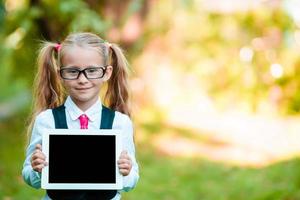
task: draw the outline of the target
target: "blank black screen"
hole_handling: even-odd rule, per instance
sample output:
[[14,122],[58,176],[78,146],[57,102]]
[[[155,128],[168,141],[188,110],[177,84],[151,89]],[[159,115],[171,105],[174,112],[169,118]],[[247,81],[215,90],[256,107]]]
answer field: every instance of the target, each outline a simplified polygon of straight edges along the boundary
[[49,183],[116,183],[116,174],[115,141],[115,136],[111,135],[49,135]]

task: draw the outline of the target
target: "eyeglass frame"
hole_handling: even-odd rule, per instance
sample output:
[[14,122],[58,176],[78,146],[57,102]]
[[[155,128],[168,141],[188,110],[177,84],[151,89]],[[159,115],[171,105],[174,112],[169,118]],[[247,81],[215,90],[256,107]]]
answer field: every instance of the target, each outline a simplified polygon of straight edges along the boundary
[[[85,78],[89,80],[92,79],[99,79],[103,78],[106,72],[107,68],[110,65],[107,65],[98,67],[89,66],[86,68],[82,70],[81,70],[74,66],[70,67],[64,67],[62,66],[59,71],[61,78],[63,78],[65,80],[76,80],[81,76],[79,75],[84,74]],[[103,73],[101,77],[93,78],[88,78],[86,71],[87,70],[89,69],[102,69]],[[66,69],[71,69],[75,70],[79,72],[76,78],[67,78],[63,77],[62,72],[62,71]]]

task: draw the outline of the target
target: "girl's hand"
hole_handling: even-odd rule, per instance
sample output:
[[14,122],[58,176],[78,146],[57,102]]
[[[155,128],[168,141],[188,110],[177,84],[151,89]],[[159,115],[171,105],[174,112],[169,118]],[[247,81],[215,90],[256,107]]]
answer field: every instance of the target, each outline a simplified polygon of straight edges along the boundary
[[124,176],[127,176],[130,172],[132,167],[132,163],[131,159],[128,154],[127,151],[122,151],[122,152],[118,161],[118,165],[120,173]]
[[34,170],[38,172],[41,172],[43,168],[47,165],[47,162],[45,161],[46,157],[45,156],[42,152],[42,146],[39,144],[37,144],[34,152],[32,155],[31,160],[31,165],[33,169]]

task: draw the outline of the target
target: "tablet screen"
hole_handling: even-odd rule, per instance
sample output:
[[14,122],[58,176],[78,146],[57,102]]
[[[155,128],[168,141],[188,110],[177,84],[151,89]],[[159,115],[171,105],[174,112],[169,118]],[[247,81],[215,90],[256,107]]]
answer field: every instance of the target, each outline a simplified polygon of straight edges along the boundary
[[90,190],[115,189],[123,189],[123,176],[120,174],[117,162],[121,153],[122,147],[122,132],[119,130],[106,129],[92,130],[68,129],[46,129],[43,131],[42,150],[46,157],[48,165],[43,168],[42,172],[41,187],[44,189],[86,189]]
[[49,140],[49,183],[115,183],[116,179],[115,174],[115,167],[116,163],[115,158],[115,135],[106,135],[102,136],[96,135],[50,135]]

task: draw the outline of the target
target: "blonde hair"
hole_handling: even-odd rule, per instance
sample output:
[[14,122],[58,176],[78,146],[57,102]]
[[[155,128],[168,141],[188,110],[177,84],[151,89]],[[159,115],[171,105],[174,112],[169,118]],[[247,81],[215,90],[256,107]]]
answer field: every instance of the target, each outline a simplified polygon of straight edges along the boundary
[[38,58],[38,68],[34,84],[34,98],[31,118],[28,129],[28,133],[31,132],[35,117],[41,112],[47,109],[51,109],[63,104],[66,98],[66,95],[58,74],[61,62],[63,57],[69,49],[75,46],[86,48],[92,48],[98,51],[104,62],[104,65],[111,65],[113,69],[111,77],[108,81],[107,88],[104,98],[104,103],[110,108],[130,116],[129,99],[128,74],[128,63],[121,49],[118,45],[107,42],[95,34],[91,33],[76,33],[68,35],[60,45],[59,50],[56,43],[48,42],[43,42]]

